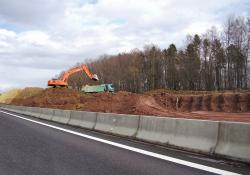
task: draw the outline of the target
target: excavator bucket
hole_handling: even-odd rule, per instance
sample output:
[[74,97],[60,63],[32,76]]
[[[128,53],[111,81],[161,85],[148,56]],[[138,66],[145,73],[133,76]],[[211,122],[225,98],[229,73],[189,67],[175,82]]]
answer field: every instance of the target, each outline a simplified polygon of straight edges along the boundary
[[99,79],[97,75],[95,74],[93,74],[92,79],[93,80],[98,81]]

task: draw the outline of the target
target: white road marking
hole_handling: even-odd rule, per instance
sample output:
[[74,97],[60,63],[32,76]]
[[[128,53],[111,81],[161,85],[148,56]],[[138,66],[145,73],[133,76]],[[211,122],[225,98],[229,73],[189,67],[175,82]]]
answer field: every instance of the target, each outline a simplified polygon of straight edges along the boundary
[[239,175],[239,174],[228,171],[223,170],[207,166],[191,162],[175,158],[148,151],[137,148],[114,142],[103,139],[88,135],[77,132],[48,124],[30,119],[23,117],[22,117],[18,115],[3,111],[0,111],[1,112],[18,118],[22,119],[38,124],[52,128],[69,133],[76,135],[93,140],[110,145],[128,150],[135,152],[153,157],[164,160],[169,161],[174,163],[183,165],[197,169],[206,171],[217,174],[228,175]]

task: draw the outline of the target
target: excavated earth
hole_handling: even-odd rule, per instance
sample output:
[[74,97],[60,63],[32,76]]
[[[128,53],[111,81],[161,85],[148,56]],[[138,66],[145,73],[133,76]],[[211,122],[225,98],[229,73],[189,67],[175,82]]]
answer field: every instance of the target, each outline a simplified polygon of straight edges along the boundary
[[132,114],[149,115],[169,117],[192,118],[196,119],[217,120],[221,120],[245,122],[250,122],[250,92],[244,92],[192,92],[174,93],[163,91],[154,91],[143,94],[138,94],[122,91],[114,93],[98,93],[88,94],[82,93],[69,89],[60,88],[56,89],[50,88],[51,89],[46,89],[35,95],[22,100],[20,98],[12,100],[11,104],[38,107],[44,107],[66,109],[99,112],[105,112],[125,114]]

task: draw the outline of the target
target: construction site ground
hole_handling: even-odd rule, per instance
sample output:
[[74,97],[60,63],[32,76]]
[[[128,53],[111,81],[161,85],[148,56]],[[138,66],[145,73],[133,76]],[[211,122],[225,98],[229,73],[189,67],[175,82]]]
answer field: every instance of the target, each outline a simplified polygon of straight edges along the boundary
[[37,107],[43,107],[85,111],[114,113],[125,114],[131,114],[170,117],[179,118],[201,119],[208,120],[214,120],[219,121],[223,120],[227,121],[250,122],[250,92],[199,92],[175,91],[158,90],[140,94],[122,91],[114,93],[96,93],[88,94],[69,89],[61,88],[57,88],[55,89],[51,88],[43,90],[41,89],[36,89],[33,96],[31,95],[30,91],[34,92],[31,88],[19,92],[19,95],[15,96],[9,104]]

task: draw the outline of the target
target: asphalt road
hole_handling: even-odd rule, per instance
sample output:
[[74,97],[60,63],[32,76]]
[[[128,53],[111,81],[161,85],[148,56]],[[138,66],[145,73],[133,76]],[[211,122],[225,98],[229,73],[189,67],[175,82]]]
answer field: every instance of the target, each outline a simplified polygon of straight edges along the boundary
[[[0,174],[7,175],[96,175],[183,175],[204,175],[213,173],[160,159],[131,151],[110,145],[62,131],[35,123],[0,112]],[[77,128],[39,120],[41,122],[48,123],[100,138],[146,150],[187,160],[230,171],[246,174],[250,171],[249,165],[238,163],[228,165],[225,160],[216,160],[198,155],[194,155],[183,152],[179,152],[174,150],[168,150],[161,148],[116,137]]]

